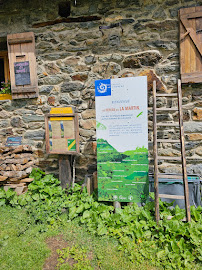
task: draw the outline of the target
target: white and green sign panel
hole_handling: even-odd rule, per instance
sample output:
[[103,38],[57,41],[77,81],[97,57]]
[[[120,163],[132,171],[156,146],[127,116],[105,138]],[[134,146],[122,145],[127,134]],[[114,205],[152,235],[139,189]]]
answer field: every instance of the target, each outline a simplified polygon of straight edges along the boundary
[[98,198],[102,201],[110,201],[131,202],[144,203],[147,199],[149,190],[148,173],[148,132],[147,109],[147,77],[144,76],[140,77],[133,77],[116,79],[100,80],[95,81],[96,113],[97,141],[97,160],[98,182]]

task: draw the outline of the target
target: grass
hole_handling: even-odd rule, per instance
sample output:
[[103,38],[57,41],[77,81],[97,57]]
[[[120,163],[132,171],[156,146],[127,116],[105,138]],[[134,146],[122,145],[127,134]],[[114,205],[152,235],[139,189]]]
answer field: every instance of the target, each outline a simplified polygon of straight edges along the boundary
[[[118,250],[118,242],[115,240],[106,236],[96,237],[88,233],[82,225],[82,227],[78,225],[77,221],[72,222],[68,222],[65,213],[61,218],[61,222],[55,224],[51,227],[43,224],[37,225],[32,224],[30,219],[23,209],[19,209],[8,207],[1,207],[0,220],[0,270],[39,270],[43,269],[46,259],[51,256],[51,252],[47,244],[47,239],[55,239],[62,242],[63,247],[72,247],[76,246],[85,250],[87,257],[90,261],[91,269],[118,270],[129,270],[142,269],[140,270],[157,269],[143,263],[142,266],[137,268],[128,258],[126,254]],[[60,269],[81,269],[79,268],[74,268],[74,262],[69,263],[69,261],[62,265]]]

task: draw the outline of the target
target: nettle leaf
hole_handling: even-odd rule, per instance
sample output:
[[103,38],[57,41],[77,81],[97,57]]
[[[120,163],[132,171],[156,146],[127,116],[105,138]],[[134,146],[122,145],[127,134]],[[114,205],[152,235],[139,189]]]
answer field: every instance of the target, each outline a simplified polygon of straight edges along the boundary
[[83,217],[85,219],[86,219],[90,217],[90,213],[87,209],[85,212],[84,210]]
[[85,206],[82,204],[76,209],[76,213],[82,213],[84,209]]
[[0,206],[2,206],[6,204],[6,200],[4,199],[0,199]]
[[98,235],[103,235],[107,234],[107,230],[106,226],[105,228],[103,224],[99,224],[98,227],[97,231]]

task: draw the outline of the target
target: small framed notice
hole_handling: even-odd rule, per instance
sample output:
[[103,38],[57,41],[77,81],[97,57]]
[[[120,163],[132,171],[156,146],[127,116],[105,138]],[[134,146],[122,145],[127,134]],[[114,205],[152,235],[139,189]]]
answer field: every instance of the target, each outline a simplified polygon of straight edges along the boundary
[[46,150],[48,154],[75,154],[79,153],[79,146],[78,119],[78,115],[74,111],[73,107],[67,107],[65,108],[53,108],[50,113],[46,115],[45,119],[46,139]]
[[22,62],[15,62],[14,64],[15,78],[15,82],[16,86],[23,85],[29,85],[31,84],[30,79],[30,74],[29,61],[26,61]]
[[8,137],[6,142],[6,146],[18,146],[22,144],[22,137]]

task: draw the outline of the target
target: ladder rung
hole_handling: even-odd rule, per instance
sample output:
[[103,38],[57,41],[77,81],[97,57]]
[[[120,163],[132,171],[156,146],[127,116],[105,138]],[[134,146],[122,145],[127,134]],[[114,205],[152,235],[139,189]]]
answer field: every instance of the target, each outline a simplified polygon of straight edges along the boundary
[[163,194],[159,194],[159,198],[163,198],[174,199],[185,199],[185,196],[183,195],[177,195]]
[[157,139],[157,142],[168,143],[179,143],[180,141],[180,139],[176,140],[168,139]]
[[166,156],[158,156],[158,159],[161,160],[182,160],[181,157],[172,156],[174,157]]
[[155,95],[158,97],[177,97],[177,93],[163,94],[158,93],[158,94]]
[[179,127],[179,123],[157,123],[157,126],[161,126],[172,127]]
[[175,108],[176,107],[172,108],[168,108],[162,107],[164,108],[156,108],[156,111],[178,111],[178,108],[177,107]]
[[[167,220],[171,220],[174,216],[167,216]],[[185,216],[182,220],[181,218],[181,221],[187,221],[187,218]]]
[[183,179],[183,175],[176,175],[162,174],[158,174],[158,178],[160,178],[165,179],[163,178],[170,179],[181,179],[182,180]]

